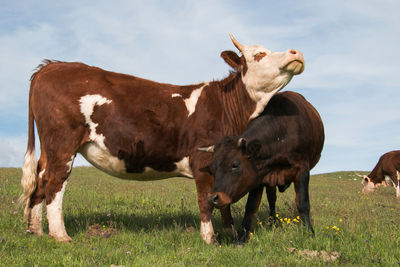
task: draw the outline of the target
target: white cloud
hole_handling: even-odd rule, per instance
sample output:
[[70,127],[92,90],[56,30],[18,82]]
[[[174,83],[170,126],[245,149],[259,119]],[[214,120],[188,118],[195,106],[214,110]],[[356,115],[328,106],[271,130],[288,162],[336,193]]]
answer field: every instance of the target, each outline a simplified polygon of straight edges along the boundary
[[22,167],[23,163],[24,156],[26,148],[26,137],[22,135],[23,136],[8,137],[0,136],[0,166],[10,167],[8,166],[17,167]]

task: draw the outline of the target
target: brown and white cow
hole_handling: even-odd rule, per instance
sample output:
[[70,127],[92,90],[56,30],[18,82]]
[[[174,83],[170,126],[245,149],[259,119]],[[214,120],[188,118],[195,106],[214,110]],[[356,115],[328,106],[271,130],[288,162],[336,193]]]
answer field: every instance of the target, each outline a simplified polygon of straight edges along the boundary
[[276,94],[271,100],[261,115],[252,121],[242,135],[238,137],[225,137],[218,142],[216,146],[204,149],[214,153],[209,170],[214,177],[215,181],[208,198],[209,203],[218,208],[223,208],[237,201],[249,192],[244,219],[238,237],[239,243],[247,241],[252,227],[254,216],[258,209],[264,186],[266,191],[270,209],[270,216],[275,217],[276,187],[282,193],[294,182],[296,196],[295,201],[302,220],[313,234],[314,233],[309,216],[310,207],[308,190],[309,180],[309,172],[319,161],[324,142],[324,130],[322,121],[317,111],[302,95],[289,91]]
[[[128,75],[107,71],[80,63],[45,61],[32,76],[29,99],[29,135],[21,182],[24,190],[21,200],[26,206],[24,214],[28,221],[28,231],[39,235],[43,234],[42,225],[42,211],[44,199],[46,203],[49,235],[60,241],[70,241],[64,226],[62,211],[62,202],[67,180],[71,171],[75,156],[79,152],[95,167],[111,175],[125,179],[140,179],[135,174],[151,169],[157,171],[178,172],[194,177],[198,194],[198,201],[201,217],[200,233],[207,244],[214,241],[214,232],[211,221],[212,208],[206,200],[213,184],[212,176],[208,173],[200,170],[211,163],[211,154],[199,152],[197,148],[212,145],[225,135],[237,135],[244,131],[249,121],[260,114],[273,95],[284,87],[291,79],[293,75],[300,74],[304,69],[304,60],[301,52],[292,49],[285,52],[273,52],[258,45],[245,46],[239,43],[231,36],[232,41],[242,56],[230,51],[221,52],[221,56],[235,71],[223,80],[183,86],[160,83]],[[35,121],[41,145],[41,155],[37,163],[35,154],[34,125]],[[224,227],[230,227],[232,220],[229,209],[222,211]]]
[[382,185],[386,186],[391,183],[396,189],[396,197],[400,198],[400,151],[396,151],[391,151],[386,153],[381,156],[378,162],[374,168],[369,175],[362,176],[362,183],[364,187],[362,193],[370,193],[374,192],[376,188]]

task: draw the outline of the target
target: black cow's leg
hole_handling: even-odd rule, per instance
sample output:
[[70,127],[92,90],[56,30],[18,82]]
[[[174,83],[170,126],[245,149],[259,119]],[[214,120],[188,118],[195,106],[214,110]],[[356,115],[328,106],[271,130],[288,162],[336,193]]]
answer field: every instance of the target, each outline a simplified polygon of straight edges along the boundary
[[296,199],[296,203],[301,219],[306,225],[309,230],[314,236],[314,232],[310,219],[310,208],[309,193],[308,189],[309,185],[309,170],[303,170],[300,172],[300,176],[298,180],[297,178],[295,183]]
[[226,230],[231,230],[235,240],[236,239],[237,239],[238,234],[235,228],[233,218],[231,214],[230,204],[227,207],[220,209],[222,221],[223,228]]
[[257,211],[259,207],[261,201],[263,189],[263,185],[258,186],[258,187],[251,191],[249,193],[245,209],[245,215],[242,224],[242,229],[239,231],[237,243],[241,244],[247,242],[249,238],[255,214]]
[[266,186],[266,193],[269,205],[270,213],[269,211],[269,216],[275,218],[276,211],[275,210],[276,198],[277,200],[276,192],[276,188],[275,186],[271,187],[272,186]]
[[220,209],[222,221],[222,224],[224,228],[234,229],[234,224],[233,219],[231,213],[230,205],[227,206],[227,207]]

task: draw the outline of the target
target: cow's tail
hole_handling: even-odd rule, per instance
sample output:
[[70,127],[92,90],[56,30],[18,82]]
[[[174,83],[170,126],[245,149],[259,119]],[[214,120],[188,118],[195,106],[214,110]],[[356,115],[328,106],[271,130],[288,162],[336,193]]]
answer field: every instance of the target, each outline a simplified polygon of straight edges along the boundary
[[27,150],[25,155],[23,168],[22,171],[22,176],[21,183],[23,190],[23,192],[19,199],[20,205],[25,205],[24,214],[24,219],[27,219],[30,211],[30,206],[31,196],[34,192],[37,186],[37,159],[35,153],[35,139],[34,122],[34,118],[31,105],[29,105],[29,111],[28,134],[28,139]]

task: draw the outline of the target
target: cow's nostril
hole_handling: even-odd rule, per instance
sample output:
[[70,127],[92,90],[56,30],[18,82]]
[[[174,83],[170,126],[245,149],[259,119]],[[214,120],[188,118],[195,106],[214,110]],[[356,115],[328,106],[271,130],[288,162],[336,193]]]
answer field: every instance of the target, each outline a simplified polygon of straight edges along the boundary
[[218,204],[220,200],[219,196],[217,195],[219,194],[216,194],[209,196],[207,199],[209,203],[211,206],[215,205],[219,205]]
[[293,55],[297,54],[297,51],[294,49],[290,49],[289,52],[291,54],[295,54]]
[[213,204],[217,205],[219,202],[219,195],[218,194],[214,194],[216,195],[212,196],[212,200]]

